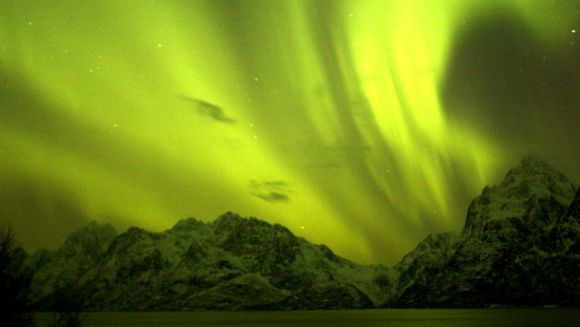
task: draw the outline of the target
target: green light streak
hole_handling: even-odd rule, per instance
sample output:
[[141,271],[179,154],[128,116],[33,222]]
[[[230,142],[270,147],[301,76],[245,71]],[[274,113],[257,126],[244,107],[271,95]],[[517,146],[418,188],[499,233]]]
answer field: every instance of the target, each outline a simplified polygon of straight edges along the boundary
[[[180,218],[192,215],[208,220],[229,209],[279,222],[315,242],[325,242],[339,253],[364,262],[396,260],[428,232],[460,228],[466,203],[458,203],[458,182],[467,200],[492,179],[507,150],[470,126],[458,126],[445,110],[440,94],[457,36],[477,17],[494,13],[499,8],[521,15],[535,34],[553,47],[561,46],[574,18],[564,6],[556,8],[543,1],[474,1],[416,0],[394,1],[194,1],[7,1],[0,6],[0,69],[20,82],[1,99],[11,114],[0,118],[0,149],[12,158],[0,166],[0,174],[22,173],[57,182],[77,193],[88,216],[100,219],[111,212],[131,223],[157,229],[167,228]],[[285,181],[290,202],[270,203],[251,195],[250,181]],[[203,100],[221,109],[236,122],[227,125],[203,115],[182,97]]]

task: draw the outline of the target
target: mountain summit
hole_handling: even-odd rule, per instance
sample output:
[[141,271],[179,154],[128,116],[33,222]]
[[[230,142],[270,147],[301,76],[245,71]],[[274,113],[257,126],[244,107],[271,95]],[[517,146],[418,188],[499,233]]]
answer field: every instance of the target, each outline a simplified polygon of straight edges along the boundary
[[[245,218],[233,213],[226,213],[213,222],[207,224],[192,218],[180,221],[170,229],[160,233],[150,232],[134,227],[116,237],[89,269],[65,272],[72,278],[67,285],[55,284],[52,295],[42,297],[47,292],[38,292],[38,303],[43,309],[57,310],[62,297],[83,299],[82,307],[92,311],[157,310],[327,309],[354,308],[369,308],[384,302],[384,292],[374,280],[388,272],[383,266],[362,266],[335,255],[327,246],[310,244],[281,225],[273,225],[255,218]],[[58,280],[64,273],[61,267],[48,264],[41,267],[36,274],[38,278],[49,275]],[[34,285],[38,286],[46,279],[42,278]]]
[[524,157],[517,167],[508,172],[500,185],[484,188],[482,194],[473,200],[468,209],[465,226],[460,234],[448,233],[430,236],[402,260],[395,268],[399,277],[395,294],[388,302],[392,306],[415,307],[452,307],[500,305],[576,305],[580,304],[580,240],[580,220],[575,218],[577,205],[580,200],[580,191],[562,174],[543,161],[532,157]]
[[[522,159],[518,166],[508,172],[500,185],[491,187],[485,187],[481,195],[472,201],[468,211],[463,233],[478,233],[485,232],[486,228],[501,221],[516,218],[528,219],[530,215],[544,215],[536,218],[553,220],[562,215],[562,211],[569,206],[575,195],[576,187],[562,174],[546,163],[536,158],[528,156]],[[545,212],[537,212],[532,209],[538,209],[542,206]],[[544,208],[549,205],[552,208]]]
[[61,248],[56,251],[51,252],[44,250],[39,251],[29,258],[29,262],[33,269],[36,271],[31,285],[33,298],[44,298],[56,290],[68,288],[78,280],[78,277],[86,273],[94,267],[117,235],[117,233],[113,226],[109,224],[100,225],[93,221],[86,226],[70,234]]
[[40,310],[60,310],[64,299],[82,299],[74,307],[92,311],[192,310],[290,310],[389,307],[476,307],[524,305],[580,305],[580,191],[563,175],[541,160],[526,156],[514,169],[510,170],[499,185],[485,188],[470,204],[462,232],[430,235],[393,267],[358,265],[335,254],[326,246],[313,244],[293,234],[289,229],[254,218],[244,218],[230,211],[209,224],[190,218],[179,221],[170,229],[158,234],[134,227],[119,235],[109,226],[101,226],[94,223],[70,236],[61,249],[55,252],[41,251],[28,259],[35,272],[33,283],[33,295]]

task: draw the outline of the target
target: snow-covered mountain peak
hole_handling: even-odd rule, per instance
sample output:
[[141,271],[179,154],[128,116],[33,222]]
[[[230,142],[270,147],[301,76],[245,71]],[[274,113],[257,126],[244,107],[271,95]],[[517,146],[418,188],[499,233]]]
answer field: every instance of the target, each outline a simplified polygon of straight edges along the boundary
[[31,285],[32,290],[32,297],[41,298],[46,296],[56,290],[65,289],[75,282],[77,277],[91,268],[99,259],[108,248],[111,243],[116,237],[117,233],[113,226],[109,224],[99,224],[93,221],[86,226],[70,234],[61,248],[54,252],[42,251],[37,252],[32,258],[35,262],[33,263],[37,271]]
[[469,208],[464,230],[460,235],[444,234],[429,237],[421,243],[396,266],[398,277],[395,294],[390,301],[393,306],[442,307],[482,307],[492,305],[539,305],[544,304],[577,305],[580,301],[580,258],[580,193],[566,177],[541,160],[525,156],[518,166],[508,172],[503,182],[499,185],[485,188],[480,196],[473,200]]
[[171,229],[157,233],[134,227],[116,237],[105,252],[101,252],[93,259],[80,258],[80,264],[67,265],[75,269],[62,270],[64,260],[47,258],[49,262],[36,271],[34,279],[34,297],[45,308],[52,308],[51,298],[62,296],[61,290],[69,289],[77,293],[66,296],[82,299],[82,305],[93,310],[185,310],[215,309],[238,310],[246,308],[263,309],[365,308],[384,302],[385,287],[378,285],[374,280],[380,280],[386,285],[390,285],[390,271],[382,266],[360,266],[336,255],[325,246],[312,244],[296,236],[287,228],[255,218],[246,218],[234,213],[226,213],[213,222],[205,223],[192,219],[181,220]]
[[109,245],[113,239],[117,236],[117,232],[111,224],[99,224],[92,220],[88,225],[70,234],[67,238],[63,246],[59,251],[64,252],[77,252],[86,251],[90,253],[95,251],[95,247],[99,248],[97,252],[104,251]]
[[233,233],[231,232],[241,233],[242,231],[247,232],[252,231],[257,232],[260,230],[269,230],[276,227],[276,225],[273,225],[263,220],[252,217],[243,217],[235,213],[227,212],[210,224],[214,229],[216,236],[218,236]]
[[236,213],[232,212],[226,212],[213,221],[211,224],[216,230],[230,229],[232,228],[243,221],[248,219],[241,216]]
[[526,157],[496,186],[488,187],[471,203],[463,232],[430,235],[394,267],[358,265],[335,254],[327,246],[314,244],[294,235],[287,227],[228,212],[209,224],[190,218],[178,221],[172,228],[162,232],[151,232],[134,226],[113,239],[111,243],[98,241],[105,235],[113,235],[110,228],[93,224],[71,235],[64,246],[56,252],[39,252],[29,260],[35,271],[32,286],[32,297],[43,310],[56,310],[60,299],[80,299],[82,307],[90,311],[123,310],[261,310],[369,308],[379,306],[413,306],[422,307],[445,306],[462,306],[562,304],[580,304],[580,279],[577,273],[580,268],[580,191],[560,173],[542,161],[532,157]]
[[[576,186],[562,174],[548,164],[534,157],[525,156],[517,166],[509,171],[500,185],[484,188],[482,194],[473,200],[468,210],[464,233],[481,232],[486,229],[485,225],[490,223],[514,218],[519,219],[537,216],[542,219],[555,219],[560,213],[560,209],[567,208],[573,199],[576,191]],[[548,207],[552,207],[549,211],[553,213],[554,217],[545,217],[540,212]]]
[[564,192],[566,197],[573,196],[575,189],[571,182],[560,172],[545,162],[535,157],[529,156],[525,156],[516,167],[509,170],[500,186],[506,188],[517,186],[525,183],[537,189],[547,190],[551,192]]
[[173,231],[182,231],[195,230],[205,225],[202,221],[189,217],[191,218],[182,219],[177,222],[171,229]]

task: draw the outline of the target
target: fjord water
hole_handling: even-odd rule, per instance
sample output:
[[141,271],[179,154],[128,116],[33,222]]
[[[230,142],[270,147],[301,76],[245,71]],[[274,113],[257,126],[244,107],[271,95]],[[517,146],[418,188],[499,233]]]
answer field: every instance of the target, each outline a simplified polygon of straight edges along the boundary
[[[580,309],[387,309],[385,310],[366,310],[278,312],[157,312],[135,313],[86,313],[82,315],[83,322],[82,326],[154,326],[163,327],[194,326],[211,327],[218,326],[241,327],[259,327],[263,326],[290,327],[327,327],[336,326],[381,327],[385,326],[394,327],[456,327],[475,326],[479,327],[524,326],[528,327],[551,326],[580,326]],[[37,326],[50,326],[51,314],[37,314]]]

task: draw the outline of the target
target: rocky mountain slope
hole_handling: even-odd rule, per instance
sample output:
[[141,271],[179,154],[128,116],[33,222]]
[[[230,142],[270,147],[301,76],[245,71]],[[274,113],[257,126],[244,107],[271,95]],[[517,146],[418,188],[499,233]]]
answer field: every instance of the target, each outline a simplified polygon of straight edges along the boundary
[[485,188],[480,196],[473,200],[468,210],[465,226],[460,234],[448,233],[430,236],[394,267],[398,277],[393,297],[388,300],[388,305],[406,307],[475,307],[495,305],[580,305],[580,191],[563,175],[542,161],[526,156],[517,167],[509,171],[500,185]]
[[[288,229],[253,218],[243,218],[230,212],[208,224],[192,219],[181,220],[171,229],[161,233],[153,233],[134,227],[116,237],[104,252],[93,251],[98,257],[94,260],[84,260],[80,270],[74,256],[70,256],[71,268],[61,269],[63,255],[56,256],[38,269],[35,280],[38,307],[44,309],[58,309],[62,298],[81,299],[80,308],[99,311],[146,310],[208,310],[277,309],[315,309],[370,308],[384,301],[384,291],[373,280],[388,273],[383,266],[360,266],[336,255],[324,245],[314,245],[292,234]],[[50,287],[57,291],[46,297]],[[71,246],[68,239],[63,249]],[[86,230],[75,233],[83,234]]]
[[283,226],[270,224],[255,218],[244,218],[228,212],[210,224],[191,219],[182,220],[166,232],[154,233],[134,227],[118,236],[110,225],[93,224],[71,235],[57,252],[39,252],[28,259],[35,272],[33,283],[33,295],[39,309],[57,310],[75,300],[74,307],[84,310],[162,310],[327,309],[388,307],[478,307],[494,305],[580,305],[580,191],[564,176],[542,161],[526,156],[517,167],[509,171],[501,185],[486,188],[470,205],[462,232],[430,235],[392,268],[358,265],[336,255],[324,245],[316,245],[296,236]]
[[56,290],[68,288],[78,280],[78,277],[89,271],[96,265],[111,243],[118,233],[114,229],[110,224],[100,225],[92,221],[88,226],[82,228],[75,232],[70,234],[61,248],[53,252],[42,250],[37,252],[27,259],[29,264],[35,272],[31,287],[32,291],[32,298],[37,299],[44,298]]

